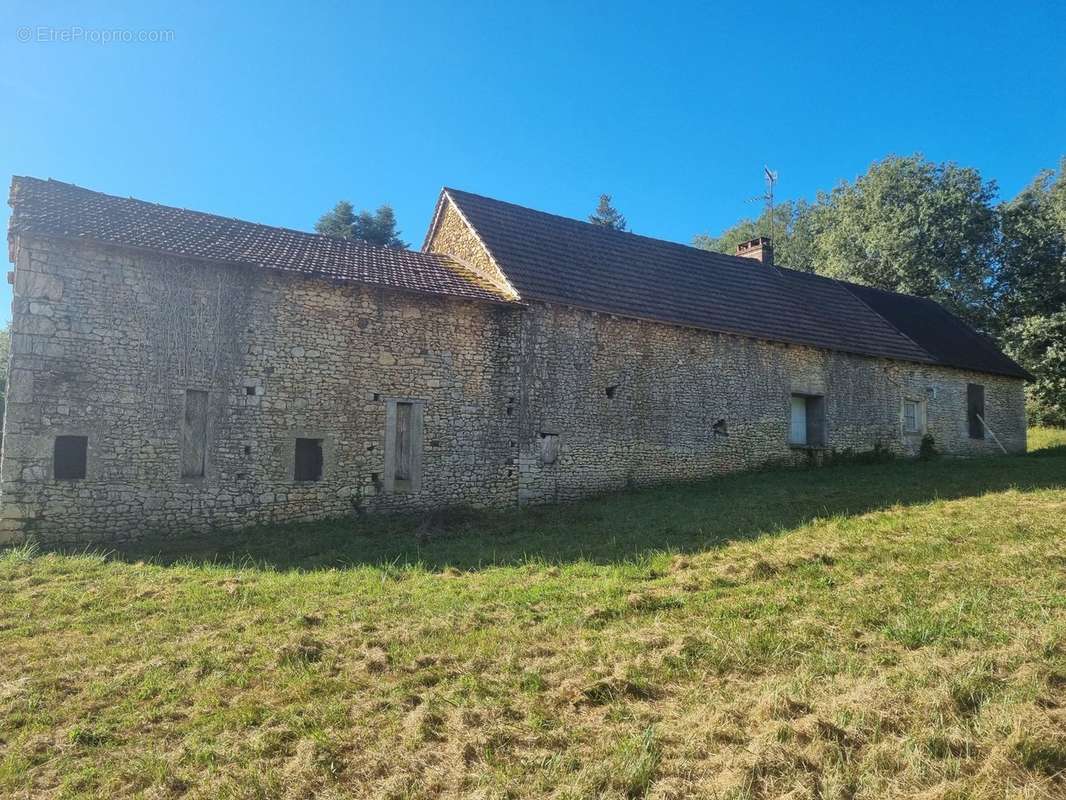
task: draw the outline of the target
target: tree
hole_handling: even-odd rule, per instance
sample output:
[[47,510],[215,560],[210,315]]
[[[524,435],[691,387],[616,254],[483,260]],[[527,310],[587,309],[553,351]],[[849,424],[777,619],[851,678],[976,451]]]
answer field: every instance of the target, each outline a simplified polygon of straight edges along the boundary
[[593,214],[589,215],[588,221],[593,224],[598,225],[615,230],[623,231],[627,230],[627,222],[625,218],[612,204],[612,199],[610,195],[606,194],[601,194],[597,207]]
[[905,157],[891,156],[875,164],[853,183],[842,183],[829,194],[818,199],[823,211],[815,241],[819,273],[884,289],[933,298],[978,327],[988,330],[994,326],[990,277],[994,273],[998,244],[998,215],[993,203],[997,190],[994,182],[985,182],[976,170],[951,163],[936,164],[916,155]]
[[343,238],[357,239],[372,245],[402,249],[407,248],[408,244],[400,239],[400,231],[396,230],[397,223],[393,209],[388,204],[383,204],[373,213],[363,210],[356,214],[351,203],[347,201],[340,201],[316,222],[315,229],[318,233]]
[[1037,378],[1026,386],[1028,416],[1031,423],[1061,426],[1066,426],[1066,310],[1046,315],[1035,315],[1018,320],[1008,329],[1005,337],[1011,354]]
[[996,281],[997,311],[1008,351],[1032,372],[1036,380],[1027,386],[1029,416],[1032,423],[1066,425],[1066,159],[1062,159],[1057,177],[1053,171],[1044,171],[1013,200],[1001,206],[1001,251]]
[[[773,242],[775,263],[797,270],[814,271],[816,258],[815,237],[817,230],[819,207],[802,200],[784,202],[774,208]],[[765,210],[757,219],[743,219],[716,237],[706,234],[697,235],[693,241],[693,245],[700,248],[730,254],[735,254],[737,245],[760,236],[769,236],[771,231],[769,211]]]

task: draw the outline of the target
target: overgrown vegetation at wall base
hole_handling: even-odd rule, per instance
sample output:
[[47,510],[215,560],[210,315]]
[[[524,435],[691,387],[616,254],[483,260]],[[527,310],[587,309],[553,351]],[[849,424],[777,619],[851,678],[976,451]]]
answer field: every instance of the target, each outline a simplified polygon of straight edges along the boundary
[[9,550],[0,557],[0,791],[4,797],[300,798],[308,797],[719,798],[1058,798],[1066,790],[1066,434],[1045,429],[1030,436],[1038,451],[1023,457],[874,464],[736,475],[703,483],[630,492],[561,507],[414,518],[370,518],[143,545],[136,551],[105,555]]

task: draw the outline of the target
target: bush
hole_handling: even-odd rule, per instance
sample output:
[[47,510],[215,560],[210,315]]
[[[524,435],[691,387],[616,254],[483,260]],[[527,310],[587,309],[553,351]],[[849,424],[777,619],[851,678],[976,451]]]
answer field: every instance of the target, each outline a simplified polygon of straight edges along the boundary
[[941,453],[936,447],[935,440],[933,436],[927,433],[922,438],[919,451],[919,459],[923,461],[931,461],[940,457]]

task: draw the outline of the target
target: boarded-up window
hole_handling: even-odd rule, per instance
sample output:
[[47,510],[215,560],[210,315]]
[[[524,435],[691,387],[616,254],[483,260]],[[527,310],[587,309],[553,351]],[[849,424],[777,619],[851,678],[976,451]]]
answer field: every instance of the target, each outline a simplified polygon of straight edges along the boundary
[[541,463],[545,465],[550,465],[555,464],[558,459],[559,453],[559,438],[558,433],[543,431],[540,434],[540,445]]
[[54,444],[53,461],[53,470],[54,478],[58,480],[70,480],[85,479],[87,471],[87,436],[56,436]]
[[206,464],[207,434],[208,392],[199,390],[186,390],[185,407],[182,429],[181,458],[181,477],[186,478],[204,477]]
[[386,422],[385,485],[386,492],[414,492],[420,490],[421,478],[422,446],[423,430],[422,411],[423,403],[414,401],[390,400],[387,405]]
[[296,438],[295,443],[294,466],[294,481],[317,481],[321,479],[323,471],[322,439]]
[[985,416],[985,401],[984,386],[977,384],[967,384],[967,402],[969,437],[976,439],[984,439],[985,429],[982,420]]

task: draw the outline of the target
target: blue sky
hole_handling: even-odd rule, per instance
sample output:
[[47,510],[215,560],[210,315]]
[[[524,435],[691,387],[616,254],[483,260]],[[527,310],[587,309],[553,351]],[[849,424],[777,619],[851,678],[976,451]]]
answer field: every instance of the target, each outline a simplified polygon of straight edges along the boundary
[[[73,3],[7,2],[0,14],[0,82],[7,112],[0,130],[0,173],[60,178],[97,190],[306,230],[340,197],[363,207],[392,203],[407,241],[419,245],[441,185],[450,185],[566,215],[585,216],[601,192],[610,192],[636,232],[687,243],[696,232],[716,232],[756,210],[764,163],[780,171],[779,197],[808,196],[858,174],[886,153],[915,153],[976,167],[1008,197],[1066,153],[1066,4],[1047,2],[800,4],[435,2],[190,4],[110,3],[104,12]],[[99,41],[111,31],[172,31],[163,42]],[[10,288],[2,284],[0,320],[9,317]]]

